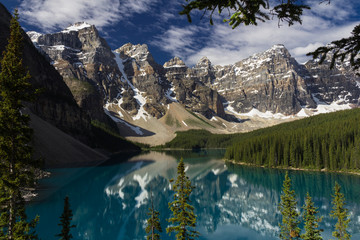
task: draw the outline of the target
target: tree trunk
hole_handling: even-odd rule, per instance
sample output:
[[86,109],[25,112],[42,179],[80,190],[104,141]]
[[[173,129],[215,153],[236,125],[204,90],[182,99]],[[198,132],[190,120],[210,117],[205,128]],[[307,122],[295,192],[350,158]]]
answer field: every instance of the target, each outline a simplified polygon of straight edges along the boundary
[[[15,199],[16,194],[13,189],[10,189],[10,195],[9,214],[8,234],[8,239],[11,240],[13,239],[13,228],[15,224],[16,220],[15,206],[16,202]],[[12,137],[12,153],[13,155],[11,157],[9,169],[10,175],[10,181],[14,180],[13,179],[14,172],[15,168],[15,159],[14,159],[16,148],[14,144],[14,137]]]
[[8,239],[11,240],[13,239],[13,228],[15,221],[15,196],[13,192],[12,191],[10,198],[10,203],[9,216],[8,233]]

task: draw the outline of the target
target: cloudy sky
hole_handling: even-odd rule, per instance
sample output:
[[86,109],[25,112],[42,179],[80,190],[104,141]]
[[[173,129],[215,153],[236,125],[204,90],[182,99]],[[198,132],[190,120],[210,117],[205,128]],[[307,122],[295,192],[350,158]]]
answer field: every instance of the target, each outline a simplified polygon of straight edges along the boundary
[[186,16],[181,16],[177,13],[182,10],[183,0],[47,0],[0,0],[11,12],[16,7],[20,10],[21,24],[27,31],[32,30],[44,33],[50,33],[59,31],[76,22],[83,21],[96,25],[101,34],[108,42],[111,48],[115,49],[129,42],[136,44],[147,44],[156,61],[162,64],[177,55],[184,60],[187,65],[192,66],[203,56],[207,56],[213,64],[227,65],[243,59],[251,55],[265,50],[276,44],[284,44],[293,56],[301,63],[307,60],[306,53],[334,40],[349,36],[354,26],[360,23],[360,1],[348,0],[331,0],[331,4],[319,4],[320,0],[303,0],[313,8],[305,12],[302,25],[297,24],[289,28],[285,23],[279,28],[277,20],[262,23],[257,26],[240,26],[233,30],[218,17],[213,27],[209,23],[207,17],[193,16],[193,23],[188,23]]

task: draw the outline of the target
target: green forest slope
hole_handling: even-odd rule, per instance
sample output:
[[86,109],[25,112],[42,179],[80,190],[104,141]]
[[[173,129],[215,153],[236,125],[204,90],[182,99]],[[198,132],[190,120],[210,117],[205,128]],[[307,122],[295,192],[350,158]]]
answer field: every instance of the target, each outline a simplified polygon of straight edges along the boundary
[[225,158],[240,162],[272,167],[286,167],[303,168],[337,170],[356,169],[360,169],[360,109],[349,110],[315,116],[300,120],[275,126],[270,128],[259,130],[249,134],[244,138],[230,146],[226,151]]
[[224,134],[218,135],[202,130],[192,130],[184,132],[178,132],[175,139],[158,148],[182,148],[186,149],[203,148],[227,148],[225,158],[239,162],[264,166],[275,167],[286,167],[337,170],[344,169],[360,169],[360,108],[319,115],[254,131],[248,133],[236,134]]

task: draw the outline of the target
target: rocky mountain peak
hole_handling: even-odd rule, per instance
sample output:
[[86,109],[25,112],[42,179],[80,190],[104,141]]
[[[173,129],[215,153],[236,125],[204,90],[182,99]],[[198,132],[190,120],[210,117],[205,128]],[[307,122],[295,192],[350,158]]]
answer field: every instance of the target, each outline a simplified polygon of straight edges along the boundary
[[96,27],[87,23],[81,22],[74,24],[59,32],[50,34],[40,34],[32,32],[28,33],[31,38],[36,41],[36,45],[40,51],[50,59],[53,65],[59,72],[70,89],[78,105],[86,111],[93,118],[101,121],[106,122],[107,118],[104,113],[103,109],[104,101],[115,98],[118,93],[118,87],[116,83],[121,83],[121,74],[117,67],[114,54],[104,39],[100,37]]
[[39,33],[35,31],[30,31],[28,32],[27,33],[27,34],[30,38],[33,43],[37,43],[38,42],[38,38],[44,34]]
[[187,67],[183,61],[178,57],[175,57],[169,60],[169,61],[164,63],[164,68],[176,68],[176,67],[178,68]]
[[212,65],[210,60],[205,56],[204,58],[203,56],[195,66],[194,68],[209,69],[210,69]]
[[[353,76],[343,74],[348,70],[344,67],[333,72],[320,68],[316,62],[310,63],[305,66],[298,64],[283,44],[278,44],[263,52],[255,54],[237,63],[225,66],[213,66],[208,58],[203,56],[193,68],[187,67],[179,57],[172,58],[162,66],[155,62],[146,44],[135,44],[128,43],[112,52],[105,40],[100,37],[95,27],[86,23],[77,23],[58,33],[42,35],[34,32],[28,33],[30,37],[37,41],[37,45],[52,58],[53,64],[58,70],[71,90],[79,106],[86,110],[92,118],[101,120],[104,107],[108,114],[116,117],[122,121],[128,119],[132,121],[147,121],[150,117],[161,118],[167,113],[169,103],[176,101],[189,110],[203,115],[210,119],[215,115],[227,119],[224,109],[225,104],[229,113],[239,114],[254,111],[277,113],[288,115],[296,114],[304,108],[310,109],[317,106],[317,99],[330,104],[340,96],[350,103],[356,104],[360,91],[355,85]],[[330,84],[336,76],[337,81],[330,89],[325,86]],[[353,96],[351,101],[347,100]]]
[[280,44],[278,44],[273,46],[269,49],[263,52],[259,53],[253,55],[248,58],[238,62],[235,65],[249,69],[255,69],[263,67],[269,68],[271,64],[272,65],[276,64],[279,62],[286,62],[286,67],[290,66],[289,65],[289,63],[292,59],[291,56],[289,52],[284,45]]
[[148,46],[145,44],[140,44],[134,45],[131,43],[127,43],[115,51],[119,53],[120,53],[121,58],[132,58],[136,60],[137,61],[154,61],[152,56],[148,49]]
[[274,45],[268,50],[264,52],[264,54],[268,54],[270,53],[276,55],[281,55],[285,57],[291,57],[291,55],[286,47],[282,44],[278,44]]

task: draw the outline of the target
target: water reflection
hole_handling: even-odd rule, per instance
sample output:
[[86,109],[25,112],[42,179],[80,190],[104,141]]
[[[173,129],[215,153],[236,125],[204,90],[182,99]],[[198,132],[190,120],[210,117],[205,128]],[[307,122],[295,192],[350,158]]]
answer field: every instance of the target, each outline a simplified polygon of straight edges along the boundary
[[[185,156],[184,160],[189,178],[196,187],[191,196],[195,211],[198,216],[198,229],[202,234],[201,239],[218,239],[226,235],[226,239],[277,239],[278,231],[278,224],[281,218],[277,209],[280,197],[281,188],[285,171],[239,166],[230,164],[226,165],[220,159],[223,153],[218,151],[208,152],[182,152],[164,153],[152,152],[131,158],[129,161],[114,165],[103,166],[84,170],[73,180],[65,184],[60,184],[66,179],[71,179],[65,173],[66,169],[55,172],[58,179],[54,178],[46,181],[47,186],[62,186],[42,201],[31,204],[28,208],[29,215],[40,214],[41,218],[38,231],[40,236],[44,239],[52,239],[59,230],[57,225],[65,195],[69,195],[74,215],[74,222],[77,226],[73,235],[80,239],[144,239],[145,234],[146,214],[150,205],[149,197],[151,190],[154,197],[154,204],[160,213],[161,222],[164,232],[167,225],[166,219],[171,215],[168,205],[173,193],[168,179],[176,177],[177,160],[181,156]],[[305,195],[308,190],[324,217],[322,227],[325,228],[324,237],[330,238],[334,221],[328,217],[331,207],[331,201],[330,197],[335,180],[339,182],[343,187],[348,207],[351,211],[351,222],[350,227],[353,235],[359,236],[360,229],[359,194],[360,178],[355,176],[329,174],[309,172],[290,172],[300,205],[304,204]],[[175,239],[163,232],[161,239]]]

